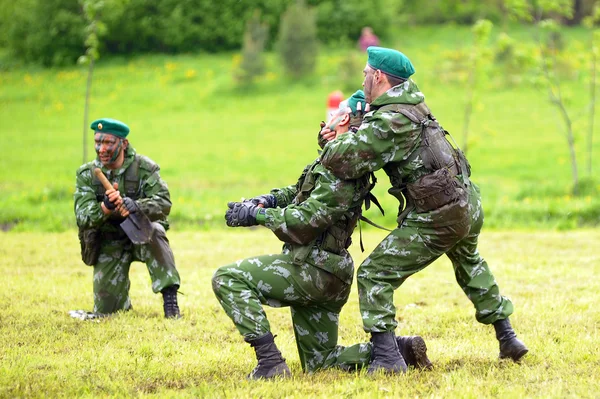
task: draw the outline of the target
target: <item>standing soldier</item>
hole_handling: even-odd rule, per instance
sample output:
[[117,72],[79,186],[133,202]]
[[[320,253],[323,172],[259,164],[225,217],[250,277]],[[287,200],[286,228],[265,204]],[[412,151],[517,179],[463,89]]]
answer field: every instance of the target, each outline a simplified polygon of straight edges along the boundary
[[[227,226],[242,226],[263,225],[271,230],[284,244],[282,254],[253,257],[219,268],[213,276],[213,289],[222,306],[244,338],[255,350],[258,364],[248,377],[254,379],[290,376],[290,372],[276,345],[262,305],[277,307],[290,306],[298,351],[303,371],[312,372],[323,368],[336,367],[356,369],[367,365],[371,356],[371,344],[361,344],[345,347],[337,345],[339,313],[349,297],[354,271],[353,261],[347,250],[351,243],[350,237],[361,214],[361,206],[371,187],[367,176],[356,180],[341,180],[323,167],[318,159],[304,169],[297,183],[241,203],[230,203],[226,214]],[[364,93],[358,90],[348,101],[348,109],[344,109],[329,121],[329,127],[339,135],[359,125],[365,108]],[[409,364],[422,368],[431,367],[422,337],[397,337],[400,347]]]
[[[500,347],[500,358],[510,358],[517,362],[529,350],[516,337],[508,318],[514,311],[510,300],[500,294],[499,288],[486,262],[478,253],[477,244],[483,221],[483,215],[479,188],[469,180],[470,173],[468,162],[460,150],[455,150],[446,139],[447,132],[443,130],[424,103],[424,96],[410,77],[414,72],[414,67],[405,55],[395,50],[369,46],[363,86],[371,110],[365,117],[353,140],[334,140],[326,145],[321,157],[321,163],[341,179],[356,179],[382,168],[389,177],[392,187],[389,192],[400,201],[398,227],[389,234],[360,266],[357,273],[360,306],[365,331],[372,333],[373,355],[370,371],[381,369],[392,372],[403,371],[402,361],[395,350],[394,330],[397,326],[393,296],[395,290],[411,275],[423,269],[445,253],[451,260],[458,283],[475,307],[477,320],[484,324],[493,324]],[[330,129],[323,129],[322,133],[326,139],[332,139]]]
[[[153,292],[163,294],[165,318],[180,318],[180,313],[177,301],[177,292],[180,285],[180,279],[166,233],[169,226],[167,218],[171,208],[170,195],[166,184],[159,175],[159,166],[147,157],[137,154],[126,138],[130,130],[128,126],[117,120],[106,118],[93,121],[91,128],[95,133],[95,149],[98,156],[94,161],[82,165],[77,171],[74,207],[82,250],[82,258],[86,264],[93,266],[94,314],[104,315],[133,308],[129,297],[129,269],[132,261],[145,262],[151,277]],[[151,240],[146,244],[134,244],[119,225],[127,216],[136,212],[149,218],[151,222]],[[107,191],[93,172],[98,167],[115,187]]]

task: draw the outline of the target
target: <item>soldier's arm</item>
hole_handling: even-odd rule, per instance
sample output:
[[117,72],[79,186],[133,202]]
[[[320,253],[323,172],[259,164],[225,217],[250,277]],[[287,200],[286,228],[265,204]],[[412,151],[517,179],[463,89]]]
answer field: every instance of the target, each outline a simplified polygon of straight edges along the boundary
[[277,201],[277,207],[281,208],[285,207],[289,204],[291,204],[297,193],[297,185],[291,185],[286,187],[273,189],[270,192],[270,194],[274,195]]
[[137,203],[141,211],[152,221],[164,219],[169,215],[172,204],[170,198],[170,194],[166,182],[160,177],[159,166],[155,164],[150,171],[151,173],[147,178],[143,180],[143,184],[142,189],[143,197],[137,200]]
[[337,176],[343,179],[356,179],[366,174],[380,169],[389,162],[395,162],[403,160],[411,150],[413,139],[409,133],[413,130],[409,120],[402,116],[388,112],[374,112],[366,115],[358,131],[353,134],[345,134],[328,143],[325,147],[321,156],[321,162]]
[[78,227],[87,228],[98,227],[103,224],[108,217],[102,210],[100,203],[97,200],[95,191],[92,184],[92,176],[89,168],[82,167],[77,171],[76,182],[76,189],[74,195],[74,210]]
[[[270,194],[274,195],[277,200],[277,207],[283,208],[292,203],[299,191],[299,182],[294,185],[290,185],[283,188],[279,188],[271,190]],[[312,163],[306,166],[303,171],[298,181],[302,180],[312,165]]]
[[355,190],[355,182],[341,180],[320,165],[312,171],[318,174],[314,189],[309,198],[297,205],[292,204],[282,208],[266,209],[264,225],[273,231],[280,240],[304,245],[309,243],[339,219],[351,206]]

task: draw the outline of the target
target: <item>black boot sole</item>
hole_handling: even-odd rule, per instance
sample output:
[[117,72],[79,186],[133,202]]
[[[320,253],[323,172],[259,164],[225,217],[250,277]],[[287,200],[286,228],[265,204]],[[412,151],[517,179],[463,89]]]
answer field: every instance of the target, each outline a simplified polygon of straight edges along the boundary
[[425,342],[421,336],[415,336],[411,341],[409,346],[411,353],[412,357],[417,365],[418,368],[423,369],[432,369],[433,365],[427,356],[427,348]]
[[273,366],[267,370],[255,368],[247,377],[248,380],[265,380],[279,378],[291,378],[291,373],[285,361],[281,363]]
[[511,359],[515,362],[519,362],[524,355],[528,353],[528,349],[526,348],[524,348],[520,350],[515,354],[510,355],[506,355],[500,354],[499,357],[501,359]]

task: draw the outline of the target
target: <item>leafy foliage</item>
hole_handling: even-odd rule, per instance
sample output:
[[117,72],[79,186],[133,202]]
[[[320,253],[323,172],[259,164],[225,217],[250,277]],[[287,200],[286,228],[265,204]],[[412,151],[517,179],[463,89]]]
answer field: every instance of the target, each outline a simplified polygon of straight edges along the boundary
[[251,84],[255,78],[263,74],[265,70],[264,55],[265,44],[268,38],[268,27],[265,23],[261,22],[261,18],[260,11],[257,10],[249,20],[246,25],[246,30],[244,34],[244,40],[241,54],[242,60],[238,71],[235,72],[237,81],[242,84]]
[[309,75],[314,71],[318,49],[318,44],[315,13],[313,9],[308,8],[303,0],[296,0],[296,2],[290,5],[283,15],[280,28],[278,45],[283,64],[287,73],[293,77],[301,77]]

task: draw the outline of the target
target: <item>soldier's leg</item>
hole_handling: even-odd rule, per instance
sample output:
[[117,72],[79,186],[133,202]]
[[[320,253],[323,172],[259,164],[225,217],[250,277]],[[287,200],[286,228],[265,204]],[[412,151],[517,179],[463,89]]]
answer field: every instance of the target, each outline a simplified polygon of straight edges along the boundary
[[118,241],[105,241],[102,244],[98,261],[94,268],[93,284],[94,290],[94,312],[105,314],[113,313],[119,310],[128,310],[132,307],[129,295],[130,280],[128,275],[132,257],[131,247],[126,239]]
[[395,319],[396,311],[393,299],[394,292],[407,278],[423,269],[443,254],[443,250],[431,248],[425,243],[428,238],[423,235],[424,229],[411,225],[405,225],[392,231],[361,264],[357,272],[357,280],[359,296],[359,303],[363,321],[363,326],[366,332],[393,332],[398,324]]
[[241,335],[255,349],[258,364],[248,377],[252,379],[280,377],[290,376],[289,370],[274,341],[262,304],[278,307],[310,303],[314,299],[319,300],[325,287],[320,279],[311,279],[306,270],[315,269],[307,265],[302,267],[295,265],[289,255],[281,254],[277,255],[265,255],[247,259],[219,268],[215,273],[212,280],[214,292],[227,314],[231,318]]
[[500,291],[495,279],[486,262],[480,255],[478,251],[478,240],[484,221],[484,216],[478,187],[472,183],[469,202],[470,229],[468,235],[457,243],[447,254],[452,262],[457,282],[474,305],[476,310],[476,319],[483,324],[490,324],[498,320],[507,318],[513,311],[512,302],[507,298],[500,295]]
[[[311,372],[327,368],[338,367],[347,370],[353,370],[360,369],[367,365],[371,356],[371,347],[369,343],[358,344],[346,347],[338,345],[339,314],[349,295],[351,287],[329,273],[313,267],[313,272],[320,275],[320,279],[324,282],[327,291],[337,293],[337,296],[325,301],[315,301],[313,305],[303,306],[292,306],[291,311],[294,330],[300,359],[303,370]],[[310,276],[311,279],[317,276]]]
[[170,318],[180,318],[180,313],[177,301],[177,291],[180,285],[180,277],[175,264],[174,256],[169,244],[164,227],[160,223],[153,222],[153,237],[151,242],[146,245],[134,245],[134,260],[145,262],[151,278],[152,288],[155,293],[161,292],[163,296],[163,305],[165,317]]
[[451,250],[447,254],[453,265],[457,282],[471,301],[476,309],[476,319],[483,324],[493,324],[496,331],[497,338],[500,343],[500,358],[510,358],[517,361],[529,351],[522,342],[517,339],[508,319],[513,312],[513,305],[509,298],[502,296],[495,279],[487,263],[480,255],[478,251],[478,238],[484,221],[484,217],[477,185],[473,187],[470,204],[472,219],[471,232]]
[[157,293],[168,287],[175,286],[180,287],[180,277],[175,264],[174,256],[169,243],[164,227],[160,223],[153,222],[153,238],[151,242],[146,245],[134,245],[134,259],[146,263],[152,283],[153,292]]
[[431,224],[405,221],[401,226],[390,233],[358,268],[357,278],[359,293],[359,303],[365,331],[372,333],[373,355],[369,369],[369,373],[381,370],[394,373],[405,371],[407,366],[402,356],[396,354],[399,350],[397,341],[393,332],[397,325],[395,308],[393,298],[394,291],[411,275],[423,269],[452,247],[461,238],[466,234],[467,228],[466,222],[448,226],[435,226]]

